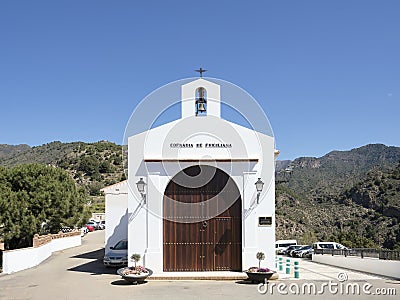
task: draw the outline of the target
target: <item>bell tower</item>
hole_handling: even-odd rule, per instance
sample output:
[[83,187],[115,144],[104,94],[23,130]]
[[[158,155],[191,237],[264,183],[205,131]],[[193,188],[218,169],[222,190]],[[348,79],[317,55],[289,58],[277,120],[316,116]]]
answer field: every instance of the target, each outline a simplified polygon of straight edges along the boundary
[[221,117],[220,99],[220,86],[210,81],[201,78],[181,86],[181,97],[182,118],[190,117],[194,116],[199,117],[215,116],[219,118]]

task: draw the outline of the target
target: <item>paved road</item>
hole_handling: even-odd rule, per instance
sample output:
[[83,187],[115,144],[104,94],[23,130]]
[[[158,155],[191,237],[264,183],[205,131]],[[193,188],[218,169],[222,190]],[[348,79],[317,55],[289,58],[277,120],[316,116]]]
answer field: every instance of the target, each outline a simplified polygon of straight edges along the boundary
[[282,255],[283,261],[283,271],[278,272],[281,279],[294,279],[294,272],[293,267],[289,269],[291,271],[289,275],[286,274],[286,268],[285,264],[287,259],[289,258],[292,266],[294,261],[299,261],[299,273],[301,279],[310,280],[337,280],[339,276],[346,276],[350,280],[372,280],[383,279],[381,276],[368,274],[364,273],[341,268],[332,266],[328,266],[323,264],[316,263],[308,259],[298,258],[290,258]]
[[[83,238],[82,246],[69,249],[55,253],[48,259],[40,265],[34,268],[9,275],[0,274],[0,299],[114,299],[214,299],[254,299],[281,298],[288,299],[296,290],[296,286],[299,287],[301,295],[297,295],[296,299],[307,299],[311,297],[306,293],[302,294],[301,289],[303,284],[314,284],[318,291],[322,290],[321,285],[327,283],[331,275],[325,278],[320,277],[316,280],[307,280],[281,279],[270,284],[265,294],[260,294],[257,285],[236,281],[152,281],[139,285],[129,285],[115,274],[115,269],[107,269],[103,267],[101,259],[103,255],[104,232],[99,231],[89,234]],[[348,278],[360,286],[367,284],[371,285],[369,292],[376,292],[378,288],[385,288],[389,292],[388,288],[395,288],[398,296],[400,292],[400,282],[386,279],[354,279],[353,275]],[[344,298],[340,292],[333,294],[325,286],[323,297],[329,299]],[[323,269],[328,268],[320,265],[318,270],[314,272],[312,265],[305,265],[303,271],[309,268],[314,273],[323,273]],[[367,299],[383,299],[386,297],[368,295]],[[366,295],[361,292],[360,296],[350,298],[365,299]],[[397,295],[389,298],[398,299]],[[277,287],[281,284],[280,291]]]

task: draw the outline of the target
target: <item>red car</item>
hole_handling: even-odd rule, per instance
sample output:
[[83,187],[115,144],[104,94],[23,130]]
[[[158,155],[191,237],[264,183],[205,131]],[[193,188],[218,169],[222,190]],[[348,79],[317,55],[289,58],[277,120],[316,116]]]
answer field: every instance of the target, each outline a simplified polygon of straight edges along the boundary
[[93,222],[89,222],[86,224],[86,228],[87,228],[89,232],[93,232],[95,229],[95,224]]

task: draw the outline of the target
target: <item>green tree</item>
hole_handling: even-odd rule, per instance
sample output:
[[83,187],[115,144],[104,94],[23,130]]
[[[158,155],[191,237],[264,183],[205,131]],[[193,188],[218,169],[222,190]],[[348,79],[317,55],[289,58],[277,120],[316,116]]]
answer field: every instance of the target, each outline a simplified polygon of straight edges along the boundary
[[135,253],[131,255],[131,260],[134,261],[135,267],[136,269],[136,265],[139,260],[140,260],[141,256],[140,254]]
[[84,156],[79,163],[77,170],[85,173],[90,176],[90,175],[94,174],[99,173],[99,162],[95,157],[91,156]]
[[87,196],[85,190],[77,187],[74,181],[67,172],[59,168],[36,164],[31,164],[27,165],[20,165],[10,169],[0,168],[0,208],[1,212],[0,219],[1,228],[0,233],[6,244],[7,248],[12,249],[23,247],[30,246],[34,234],[43,232],[43,224],[46,224],[46,230],[51,233],[57,233],[62,226],[74,226],[79,225],[84,222],[84,207],[86,203]]
[[100,182],[99,182],[96,181],[89,184],[89,194],[93,196],[97,196],[101,194],[100,189],[104,187],[104,185]]
[[111,166],[109,162],[104,160],[104,161],[101,162],[99,166],[99,172],[102,173],[108,173],[112,171],[111,168]]

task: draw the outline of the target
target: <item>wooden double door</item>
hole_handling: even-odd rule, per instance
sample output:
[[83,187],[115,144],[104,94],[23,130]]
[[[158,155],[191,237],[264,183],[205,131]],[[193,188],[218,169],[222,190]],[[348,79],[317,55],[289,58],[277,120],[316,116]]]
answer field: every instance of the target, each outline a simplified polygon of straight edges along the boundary
[[216,271],[220,270],[241,271],[242,267],[242,231],[241,200],[240,193],[232,179],[224,172],[216,168],[208,166],[194,166],[186,169],[174,177],[167,187],[164,197],[163,211],[164,215],[163,228],[163,267],[164,271]]

